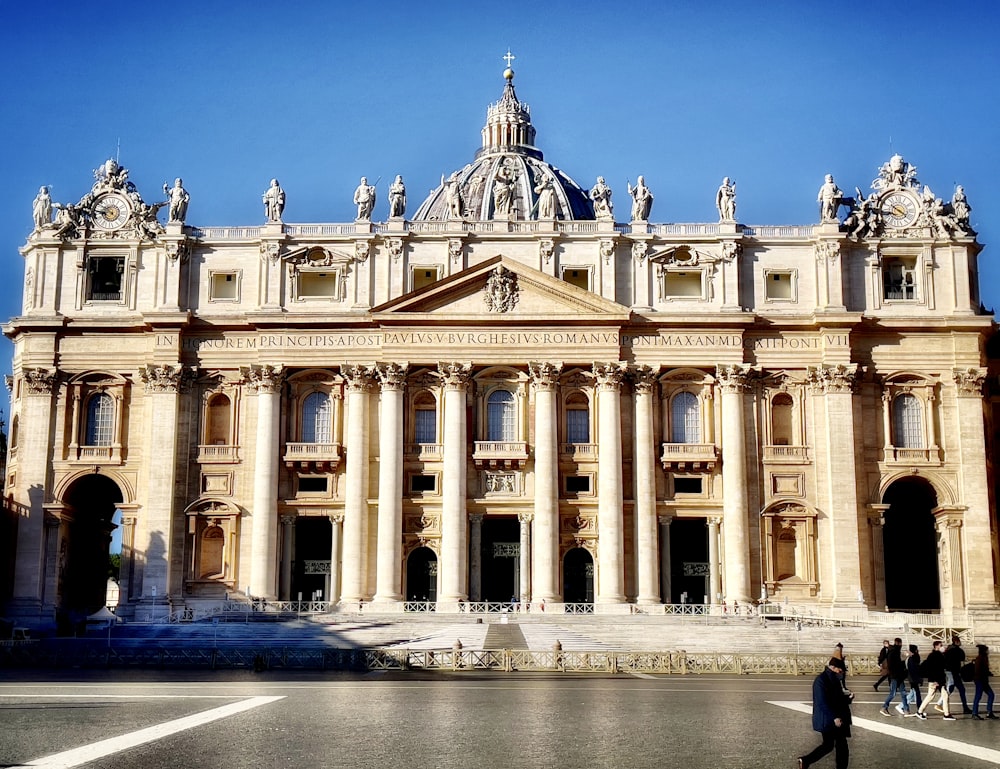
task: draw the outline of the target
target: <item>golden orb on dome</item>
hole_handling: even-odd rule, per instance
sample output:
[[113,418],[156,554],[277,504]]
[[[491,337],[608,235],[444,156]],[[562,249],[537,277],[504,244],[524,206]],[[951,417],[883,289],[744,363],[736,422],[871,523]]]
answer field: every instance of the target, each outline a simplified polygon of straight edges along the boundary
[[512,81],[514,75],[514,70],[508,67],[503,73],[503,77],[508,81]]

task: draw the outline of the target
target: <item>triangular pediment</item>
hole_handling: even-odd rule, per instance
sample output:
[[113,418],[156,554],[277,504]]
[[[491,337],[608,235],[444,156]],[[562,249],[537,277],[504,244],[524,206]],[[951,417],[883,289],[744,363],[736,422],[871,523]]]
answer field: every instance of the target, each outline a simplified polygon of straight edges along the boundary
[[433,316],[437,318],[474,318],[482,322],[505,322],[544,321],[548,319],[626,322],[630,316],[630,309],[615,302],[502,256],[497,256],[472,267],[374,308],[371,313],[384,321],[422,316]]

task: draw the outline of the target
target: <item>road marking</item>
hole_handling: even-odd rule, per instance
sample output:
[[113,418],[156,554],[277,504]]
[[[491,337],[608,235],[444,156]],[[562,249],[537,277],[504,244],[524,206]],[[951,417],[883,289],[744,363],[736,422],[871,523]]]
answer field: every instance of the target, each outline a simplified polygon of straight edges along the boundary
[[[852,717],[852,727],[857,727],[917,743],[1000,765],[1000,751],[970,744],[929,733],[920,729],[909,729],[867,719]],[[770,704],[811,715],[812,709],[810,705],[796,701],[767,701]]]
[[258,696],[142,729],[133,732],[34,760],[20,766],[47,769],[70,769],[95,760],[172,735],[176,733],[231,716],[283,699],[283,696]]

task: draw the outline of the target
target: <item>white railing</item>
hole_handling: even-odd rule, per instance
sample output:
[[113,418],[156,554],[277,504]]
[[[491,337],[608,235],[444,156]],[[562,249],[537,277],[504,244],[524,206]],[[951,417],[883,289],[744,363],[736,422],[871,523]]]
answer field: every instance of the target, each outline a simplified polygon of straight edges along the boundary
[[900,448],[889,446],[884,449],[884,457],[886,462],[915,463],[937,464],[940,463],[940,450],[938,447],[926,448]]
[[416,458],[419,461],[440,461],[443,456],[443,444],[422,444],[406,444],[405,451],[405,455]]
[[808,459],[808,447],[804,446],[776,445],[768,445],[764,447],[763,459],[766,461],[804,461]]
[[527,459],[527,446],[526,442],[492,441],[475,441],[474,459],[497,459],[501,460],[512,459]]
[[590,233],[597,232],[598,226],[596,221],[558,221],[557,224],[559,232],[572,234],[577,233]]
[[263,227],[258,226],[254,227],[212,227],[196,228],[192,231],[195,236],[204,240],[243,240],[258,239],[263,231]]
[[598,448],[597,444],[585,443],[564,443],[560,445],[560,453],[564,455],[569,455],[573,460],[580,461],[596,460],[598,455]]
[[113,458],[114,446],[79,446],[78,459],[91,461],[89,460],[111,461]]
[[198,462],[234,462],[238,461],[239,446],[233,445],[198,445]]
[[286,442],[285,458],[289,461],[327,459],[339,459],[340,443],[316,443]]
[[283,230],[286,235],[295,236],[338,235],[351,235],[357,233],[358,229],[357,224],[287,224],[283,226]]
[[755,225],[753,226],[743,226],[742,231],[744,235],[752,237],[769,237],[774,238],[795,237],[799,238],[803,237],[810,238],[814,235],[814,225],[786,225],[765,226]]
[[665,468],[670,465],[684,464],[714,466],[717,460],[717,447],[713,444],[675,443],[662,443],[661,463]]
[[719,223],[672,223],[668,224],[649,224],[649,232],[653,234],[666,235],[717,235],[719,232]]

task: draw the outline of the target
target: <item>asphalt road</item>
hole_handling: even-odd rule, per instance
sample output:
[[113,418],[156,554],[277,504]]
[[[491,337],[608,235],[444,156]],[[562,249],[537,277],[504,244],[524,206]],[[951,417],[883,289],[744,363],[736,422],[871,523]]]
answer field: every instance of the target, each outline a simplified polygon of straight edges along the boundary
[[[683,769],[795,767],[795,757],[819,744],[809,716],[810,677],[622,677],[458,674],[277,674],[131,671],[54,673],[0,672],[0,766],[189,768],[281,768],[521,768],[581,769],[671,767]],[[1000,766],[1000,721],[883,718],[877,713],[882,700],[865,679],[853,682],[857,693],[851,767],[928,769]],[[832,755],[817,765],[833,767]]]

